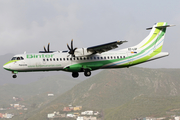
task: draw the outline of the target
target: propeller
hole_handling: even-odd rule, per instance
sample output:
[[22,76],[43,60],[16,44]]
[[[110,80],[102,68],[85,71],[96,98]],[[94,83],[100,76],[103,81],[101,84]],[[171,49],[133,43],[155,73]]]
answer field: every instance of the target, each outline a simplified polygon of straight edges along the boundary
[[71,41],[71,47],[69,47],[68,43],[67,46],[69,50],[69,52],[68,53],[74,57],[75,57],[74,53],[77,48],[74,48],[73,50],[73,38]]
[[50,51],[50,43],[48,43],[47,50],[45,46],[44,47],[44,51],[39,51],[39,53],[51,53],[55,51]]
[[47,50],[46,49],[44,45],[44,49],[45,53],[49,53],[49,49],[50,43],[48,43]]

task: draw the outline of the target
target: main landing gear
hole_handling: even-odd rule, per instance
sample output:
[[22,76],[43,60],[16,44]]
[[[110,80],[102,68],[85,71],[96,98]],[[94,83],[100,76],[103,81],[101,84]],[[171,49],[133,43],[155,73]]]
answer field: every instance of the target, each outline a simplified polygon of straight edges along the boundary
[[77,78],[79,75],[79,73],[77,72],[73,72],[72,75],[72,77]]
[[[87,77],[91,76],[91,71],[89,69],[85,69],[84,71],[84,75]],[[79,74],[78,72],[72,72],[72,77],[76,78],[80,75]]]
[[84,75],[87,77],[91,75],[91,71],[88,69],[87,69],[84,71]]

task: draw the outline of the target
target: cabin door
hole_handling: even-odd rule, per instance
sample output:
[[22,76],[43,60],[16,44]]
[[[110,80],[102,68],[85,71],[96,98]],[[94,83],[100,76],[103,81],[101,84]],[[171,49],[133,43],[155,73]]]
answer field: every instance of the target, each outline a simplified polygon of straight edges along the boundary
[[129,51],[128,50],[127,56],[128,54],[128,59],[129,65],[132,65],[133,63],[133,53]]

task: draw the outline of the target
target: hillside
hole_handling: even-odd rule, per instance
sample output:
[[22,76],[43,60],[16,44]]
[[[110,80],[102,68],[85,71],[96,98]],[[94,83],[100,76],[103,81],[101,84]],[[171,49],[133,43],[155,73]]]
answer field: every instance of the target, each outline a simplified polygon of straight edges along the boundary
[[[82,105],[83,107],[100,110],[104,110],[104,114],[107,119],[111,117],[117,111],[124,110],[120,108],[126,104],[133,105],[134,100],[138,100],[136,106],[141,106],[142,101],[138,101],[140,100],[135,98],[137,98],[146,96],[145,99],[149,100],[150,105],[157,105],[150,101],[156,101],[156,98],[164,100],[167,104],[166,108],[170,109],[175,106],[170,107],[170,106],[166,100],[166,98],[173,98],[174,101],[180,100],[178,96],[180,96],[180,69],[155,69],[141,68],[134,67],[130,68],[105,70],[94,76],[82,82],[77,85],[72,89],[56,99],[52,102],[39,113],[30,119],[34,119],[39,117],[39,119],[46,119],[46,113],[63,109],[59,107],[63,104]],[[152,110],[155,114],[159,108],[156,107],[156,112],[154,109]],[[176,103],[176,107],[180,107],[180,105]],[[140,114],[134,114],[138,117]],[[149,112],[144,112],[147,113]]]
[[[29,109],[26,112],[26,114],[19,116],[14,117],[15,120],[22,119],[31,115],[35,114],[36,111],[40,109],[47,104],[56,98],[60,95],[69,90],[74,86],[80,82],[82,81],[77,79],[75,81],[72,77],[68,77],[60,74],[61,75],[57,75],[46,77],[45,77],[35,82],[23,85],[13,84],[5,84],[0,86],[0,108],[6,108],[10,107],[10,104],[18,104],[18,103],[26,106]],[[17,114],[21,112],[25,113],[24,112],[26,111],[19,111],[13,109],[13,110],[7,112]],[[19,101],[15,101],[14,102],[13,97],[16,97],[22,99]],[[50,94],[54,94],[54,96],[52,97],[48,97],[49,92]],[[5,112],[7,111],[0,111],[1,112]],[[32,105],[34,105],[33,109],[32,106]]]

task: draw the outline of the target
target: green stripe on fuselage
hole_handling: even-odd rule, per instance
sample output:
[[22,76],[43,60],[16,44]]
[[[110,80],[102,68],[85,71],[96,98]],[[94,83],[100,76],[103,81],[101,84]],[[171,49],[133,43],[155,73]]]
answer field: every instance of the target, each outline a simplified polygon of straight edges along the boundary
[[[166,28],[164,28],[161,33],[154,42],[147,47],[145,49],[138,53],[134,55],[126,57],[126,58],[119,59],[107,60],[100,61],[88,62],[81,63],[72,65],[69,67],[73,67],[74,68],[73,71],[76,71],[75,67],[76,68],[82,66],[89,67],[91,66],[92,68],[90,69],[94,70],[98,69],[105,65],[112,63],[119,62],[123,60],[125,60],[135,57],[144,53],[149,49],[153,47],[164,35],[166,30]],[[127,63],[116,66],[117,65],[111,66],[117,68],[123,67],[127,67],[133,65],[144,62],[156,55],[161,52],[162,48],[162,46],[161,46],[149,55],[147,55],[144,57],[137,60],[133,61],[131,65],[129,65],[129,62],[127,62]],[[67,70],[68,72],[68,69]]]
[[11,60],[4,64],[5,65],[6,65],[10,63],[12,63],[20,60]]

